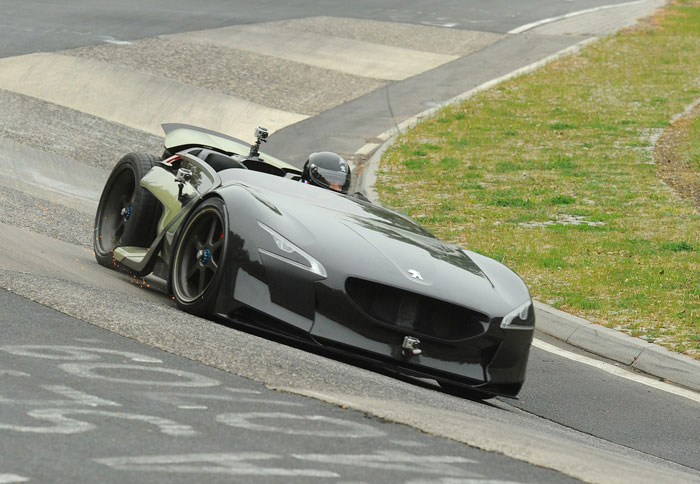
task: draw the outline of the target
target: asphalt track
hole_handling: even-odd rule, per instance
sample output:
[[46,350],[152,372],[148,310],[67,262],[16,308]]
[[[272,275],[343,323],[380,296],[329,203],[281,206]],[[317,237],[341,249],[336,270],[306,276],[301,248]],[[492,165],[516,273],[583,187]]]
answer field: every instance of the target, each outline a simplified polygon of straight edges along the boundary
[[[264,4],[253,12],[243,7],[228,15],[217,14],[218,2],[205,2],[195,15],[177,3],[168,23],[162,21],[162,11],[154,7],[133,16],[136,7],[127,3],[66,9],[43,3],[0,2],[4,12],[0,71],[0,97],[4,109],[0,117],[0,162],[6,175],[0,181],[4,211],[0,220],[1,287],[77,318],[53,325],[61,316],[38,317],[44,311],[27,300],[4,292],[2,322],[10,321],[0,354],[0,378],[9,379],[12,397],[3,391],[0,409],[5,432],[16,436],[21,431],[6,426],[34,425],[36,416],[56,422],[68,415],[55,410],[61,395],[81,409],[121,404],[130,414],[163,418],[176,414],[143,402],[136,391],[112,387],[73,388],[96,373],[80,372],[81,358],[96,358],[86,347],[125,351],[165,361],[137,341],[189,359],[167,358],[167,368],[199,375],[212,366],[286,392],[312,396],[373,415],[593,482],[668,482],[697,480],[697,402],[621,379],[534,347],[528,384],[519,403],[497,401],[484,405],[437,392],[429,382],[405,382],[254,337],[174,311],[170,301],[141,281],[130,281],[95,266],[89,243],[95,200],[116,153],[137,149],[154,152],[160,143],[153,104],[164,84],[178,90],[177,101],[199,94],[200,104],[224,95],[234,111],[220,118],[236,122],[235,110],[248,107],[249,121],[221,128],[248,139],[254,125],[280,120],[268,150],[298,163],[322,141],[328,148],[351,154],[400,121],[480,84],[589,37],[594,29],[607,29],[602,19],[618,26],[621,18],[593,12],[532,27],[520,34],[506,34],[516,28],[600,5],[604,2],[535,2],[517,11],[496,1],[488,12],[455,1],[420,7],[417,3],[353,4],[352,12],[328,5]],[[59,481],[80,480],[75,463],[89,454],[99,466],[118,471],[104,474],[106,480],[119,480],[126,471],[132,480],[168,480],[182,472],[221,473],[240,468],[241,450],[263,450],[268,439],[240,433],[251,446],[234,448],[228,436],[220,436],[222,445],[194,456],[164,439],[155,444],[170,450],[154,458],[153,443],[143,442],[138,427],[108,426],[110,413],[77,413],[100,430],[87,430],[71,453],[46,436],[26,439],[18,448],[35,448],[31,456],[10,454],[0,462],[0,482],[13,475],[42,480],[55,471]],[[318,56],[309,64],[274,55],[274,46],[255,45],[246,68],[227,75],[215,71],[208,80],[195,75],[223,52],[241,51],[225,43],[258,22],[275,20],[276,24],[252,27],[304,33],[293,37],[328,38],[329,29],[350,40],[344,59]],[[356,71],[335,69],[356,52],[407,55],[380,35],[387,31],[404,46],[418,35],[428,58],[440,66],[431,70],[399,63],[397,70],[367,80]],[[383,481],[398,464],[359,440],[322,458],[328,466],[318,471],[369,482]],[[423,474],[420,467],[394,477],[396,481],[466,477],[529,481],[564,480],[562,474],[544,475],[530,465],[488,462],[488,466]],[[31,363],[31,356],[16,353],[20,344],[28,344],[82,348],[56,370]],[[281,468],[299,470],[296,454],[321,459],[316,444],[281,439],[279,451],[252,458],[285,460]],[[314,100],[289,95],[275,78],[300,87],[316,81]],[[193,103],[174,121],[215,123]],[[142,369],[121,367],[106,368],[136,386]],[[431,441],[444,464],[465,454]],[[181,47],[189,62],[174,68],[162,59],[177,59],[173,47]],[[155,90],[124,89],[125,98],[112,96],[120,86],[153,85]],[[107,329],[110,333],[84,335],[85,322]],[[626,22],[641,3],[618,9]],[[174,428],[164,421],[140,419],[161,430]],[[344,467],[337,462],[357,461],[365,455],[365,466]],[[266,415],[263,423],[277,429],[281,424]],[[16,55],[39,51],[47,53],[17,60]],[[208,29],[220,27],[215,46]],[[64,87],[79,83],[79,97]],[[392,426],[390,441],[404,441]],[[183,33],[187,35],[152,39],[153,35]],[[295,445],[308,448],[292,455],[287,450]],[[248,389],[240,380],[231,380],[232,387]],[[469,458],[486,463],[490,453]],[[208,414],[192,420],[199,424],[212,416]],[[363,423],[362,413],[348,421]],[[67,374],[78,380],[58,381]],[[104,448],[105,441],[121,444]],[[123,359],[109,364],[128,365]]]

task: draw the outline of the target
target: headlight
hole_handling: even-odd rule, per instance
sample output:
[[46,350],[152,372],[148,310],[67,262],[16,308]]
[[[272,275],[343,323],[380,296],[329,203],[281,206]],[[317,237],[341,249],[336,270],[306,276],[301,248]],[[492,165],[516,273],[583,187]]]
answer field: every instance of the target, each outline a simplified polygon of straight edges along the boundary
[[530,313],[532,305],[531,300],[526,302],[505,316],[503,318],[500,327],[504,329],[535,329],[531,318],[528,322],[528,317]]
[[259,226],[271,235],[280,252],[272,252],[261,248],[257,249],[262,253],[280,260],[323,277],[327,277],[327,272],[321,263],[303,250],[292,243],[287,239],[263,223],[258,221]]

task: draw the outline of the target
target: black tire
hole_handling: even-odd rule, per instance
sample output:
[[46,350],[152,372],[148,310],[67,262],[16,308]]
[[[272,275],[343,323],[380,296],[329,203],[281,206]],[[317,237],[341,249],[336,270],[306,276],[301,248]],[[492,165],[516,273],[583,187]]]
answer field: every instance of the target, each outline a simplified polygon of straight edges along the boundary
[[195,208],[184,224],[173,250],[170,281],[172,292],[178,307],[192,314],[203,316],[211,314],[223,272],[228,238],[228,223],[227,214],[223,201],[217,198],[210,198]]
[[115,166],[105,184],[96,214],[94,228],[94,250],[97,261],[103,266],[112,268],[116,266],[113,259],[113,251],[118,246],[126,246],[149,247],[156,235],[157,223],[161,210],[158,200],[147,190],[139,185],[140,180],[158,161],[157,157],[144,153],[131,153],[124,156]]

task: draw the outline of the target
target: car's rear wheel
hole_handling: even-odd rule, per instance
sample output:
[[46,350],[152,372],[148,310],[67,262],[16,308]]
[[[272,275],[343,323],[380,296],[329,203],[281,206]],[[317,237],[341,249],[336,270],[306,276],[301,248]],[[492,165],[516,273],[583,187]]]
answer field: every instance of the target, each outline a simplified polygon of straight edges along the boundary
[[160,205],[155,197],[139,184],[140,180],[158,161],[157,157],[144,153],[131,153],[126,155],[116,164],[109,177],[103,190],[96,214],[94,229],[94,250],[97,261],[103,266],[114,267],[113,256],[114,249],[119,246],[127,246],[148,247],[155,238]]
[[227,233],[228,229],[225,206],[219,198],[210,198],[196,208],[185,223],[175,245],[171,267],[171,285],[174,297],[179,307],[190,313],[204,316],[210,314],[214,304],[222,275],[228,237]]

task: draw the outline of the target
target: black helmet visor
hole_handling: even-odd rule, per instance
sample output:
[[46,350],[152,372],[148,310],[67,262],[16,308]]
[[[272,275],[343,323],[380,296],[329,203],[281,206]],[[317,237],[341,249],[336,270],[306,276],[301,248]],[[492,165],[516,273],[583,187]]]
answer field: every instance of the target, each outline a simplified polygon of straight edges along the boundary
[[314,166],[311,171],[311,176],[314,182],[328,188],[345,193],[349,189],[350,181],[350,174],[346,172],[321,168],[322,167]]

